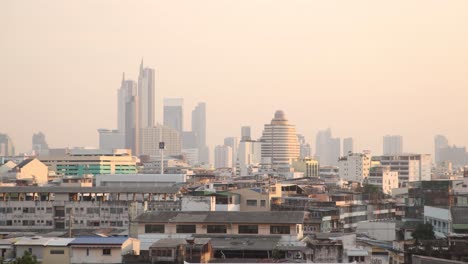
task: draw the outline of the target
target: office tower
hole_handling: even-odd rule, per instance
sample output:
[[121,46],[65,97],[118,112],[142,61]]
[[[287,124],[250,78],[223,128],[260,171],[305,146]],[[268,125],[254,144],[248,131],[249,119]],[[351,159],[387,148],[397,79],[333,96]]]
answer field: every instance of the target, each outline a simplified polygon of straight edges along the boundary
[[332,138],[332,133],[330,127],[326,130],[322,130],[317,133],[316,138],[316,151],[315,156],[319,159],[319,163],[323,166],[327,165],[334,166],[338,166],[338,160],[341,154],[341,145],[340,138]]
[[369,173],[371,164],[371,159],[369,155],[358,153],[352,153],[352,152],[340,158],[338,163],[339,165],[339,171],[340,179],[347,181],[362,182],[369,177]]
[[353,138],[352,138],[348,137],[350,138],[344,138],[343,141],[343,156],[347,156],[350,153],[354,153],[354,143]]
[[392,171],[397,171],[398,175],[399,187],[406,187],[408,182],[417,181],[431,181],[431,154],[403,154],[401,155],[385,155],[373,157],[371,158],[375,161],[379,161],[382,166],[390,166]]
[[180,135],[178,131],[172,128],[158,124],[154,127],[140,128],[140,137],[141,145],[140,147],[141,155],[160,156],[159,142],[165,142],[164,156],[173,156],[180,155],[182,152]]
[[227,146],[231,147],[232,151],[232,167],[235,167],[237,162],[237,157],[238,145],[239,143],[237,137],[228,137],[224,139],[224,145]]
[[449,147],[449,143],[447,138],[445,136],[441,135],[436,135],[434,138],[434,145],[435,149],[434,151],[435,159],[435,163],[438,164],[443,161],[445,161],[441,159],[440,153],[441,149]]
[[304,136],[300,134],[297,134],[298,140],[300,147],[300,157],[301,159],[305,159],[307,157],[311,157],[311,149],[310,144],[307,143]]
[[143,59],[140,65],[140,71],[138,81],[138,87],[139,109],[139,128],[153,127],[155,123],[154,119],[155,111],[155,70],[150,68],[145,68],[143,65]]
[[14,156],[15,154],[15,149],[12,141],[10,137],[6,134],[0,134],[0,156]]
[[165,98],[164,101],[164,125],[173,128],[179,132],[180,133],[184,132],[183,131],[183,99],[181,98]]
[[195,166],[199,164],[198,155],[199,157],[198,149],[196,148],[190,148],[186,149],[183,149],[181,150],[183,155],[185,156],[185,159],[188,164],[192,166]]
[[40,132],[36,134],[33,134],[32,139],[32,148],[35,154],[37,155],[42,152],[47,151],[49,147],[45,138],[45,135],[41,132]]
[[132,97],[137,95],[137,85],[135,81],[131,80],[125,80],[125,74],[123,74],[120,90],[119,88],[118,92],[118,96],[117,109],[118,113],[117,122],[117,128],[124,138],[126,131],[125,132],[126,125],[126,104],[130,101]]
[[240,176],[249,176],[249,169],[251,166],[260,164],[262,158],[261,153],[261,149],[262,143],[258,141],[250,140],[241,140],[239,144],[238,152],[237,163],[238,168],[236,168],[236,173]]
[[403,153],[403,141],[402,136],[398,135],[387,135],[383,137],[383,154],[386,155],[399,155]]
[[249,126],[242,126],[241,129],[241,140],[246,141],[251,140],[251,127]]
[[222,145],[218,145],[217,147],[216,145],[214,152],[215,164],[215,168],[232,168],[232,149],[230,146]]
[[125,139],[124,134],[117,130],[102,129],[98,129],[99,137],[99,149],[104,150],[122,149],[125,148]]
[[132,150],[133,155],[137,156],[140,154],[139,147],[140,143],[139,138],[139,108],[138,103],[139,101],[138,96],[131,96],[126,103],[125,110],[125,148]]
[[182,148],[185,149],[190,149],[197,148],[197,136],[195,132],[191,131],[185,131],[183,132],[182,133]]
[[199,162],[207,164],[209,163],[209,150],[206,144],[206,103],[199,103],[192,112],[192,132],[196,133],[197,146],[199,153]]
[[270,159],[272,164],[292,164],[293,161],[299,159],[300,153],[299,145],[295,126],[290,124],[286,118],[284,112],[280,110],[277,110],[270,124],[265,124],[262,136],[260,141],[262,142],[261,153],[262,158],[266,158]]
[[465,147],[458,147],[454,145],[453,146],[449,146],[438,149],[438,151],[440,162],[448,161],[452,163],[454,167],[463,167],[468,164],[468,154]]

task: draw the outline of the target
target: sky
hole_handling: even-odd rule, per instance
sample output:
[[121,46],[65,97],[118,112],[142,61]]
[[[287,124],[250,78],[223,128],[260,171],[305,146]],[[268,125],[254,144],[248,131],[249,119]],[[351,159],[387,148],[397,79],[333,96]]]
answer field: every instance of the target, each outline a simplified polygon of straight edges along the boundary
[[253,137],[259,137],[265,123],[270,123],[276,109],[282,109],[288,118],[314,147],[316,131],[330,127],[335,137],[354,137],[356,150],[370,149],[375,155],[382,152],[382,135],[397,134],[404,136],[404,152],[433,153],[433,135],[444,133],[452,144],[468,146],[468,1],[413,0],[377,1],[373,0],[339,1],[327,0],[315,1],[235,0],[139,1],[95,0],[83,1],[2,0],[0,6],[0,133],[10,134],[19,152],[30,151],[32,134],[41,130],[45,134],[50,147],[98,146],[98,128],[116,128],[117,94],[123,71],[129,79],[137,79],[138,68],[142,57],[146,66],[156,68],[156,121],[162,122],[162,102],[164,97],[184,97],[185,128],[190,129],[190,113],[197,103],[203,101],[207,104],[207,140],[211,147],[222,143],[225,136],[240,136],[240,126],[252,125]]

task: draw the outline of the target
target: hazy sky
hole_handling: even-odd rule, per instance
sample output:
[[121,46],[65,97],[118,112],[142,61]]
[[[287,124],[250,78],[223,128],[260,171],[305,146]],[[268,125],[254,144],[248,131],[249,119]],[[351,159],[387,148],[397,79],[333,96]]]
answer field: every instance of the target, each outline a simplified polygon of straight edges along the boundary
[[252,125],[254,137],[260,136],[263,124],[270,121],[276,109],[283,109],[290,120],[311,144],[315,146],[315,133],[320,129],[331,127],[335,136],[354,137],[358,150],[370,149],[380,154],[383,134],[403,134],[405,151],[433,153],[433,135],[444,133],[452,143],[468,146],[468,1],[422,1],[352,1],[314,0],[294,1],[253,0],[169,1],[36,1],[2,0],[0,6],[0,132],[8,133],[13,139],[19,151],[30,151],[32,133],[44,131],[51,147],[98,146],[98,128],[116,128],[116,94],[124,70],[129,78],[136,78],[140,61],[143,56],[145,64],[156,69],[157,121],[162,122],[162,97],[183,97],[185,101],[185,127],[189,128],[190,112],[199,100],[207,102],[208,120],[208,142],[211,146],[222,143],[225,136],[240,136],[240,125]]

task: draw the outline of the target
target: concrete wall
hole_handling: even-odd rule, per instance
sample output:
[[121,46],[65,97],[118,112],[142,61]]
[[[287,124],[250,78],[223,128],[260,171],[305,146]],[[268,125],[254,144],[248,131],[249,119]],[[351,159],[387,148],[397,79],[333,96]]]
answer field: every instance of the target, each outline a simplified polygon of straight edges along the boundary
[[[44,247],[43,256],[43,263],[55,263],[66,264],[70,263],[70,252],[68,247],[58,247],[46,246],[48,247]],[[63,250],[65,254],[50,254],[51,250]]]
[[378,240],[387,241],[392,241],[396,239],[395,226],[395,222],[377,222],[363,221],[365,222],[361,222],[357,223],[357,228],[356,232],[359,233],[363,233]]
[[215,201],[215,197],[213,196],[185,196],[181,198],[181,210],[184,211],[215,211],[216,207]]
[[17,245],[16,247],[16,251],[17,257],[19,257],[23,256],[25,251],[29,251],[29,248],[33,249],[32,250],[32,255],[36,256],[38,260],[42,260],[43,258],[44,247],[41,245]]
[[[89,248],[81,247],[71,247],[71,262],[69,263],[75,264],[96,263],[100,263],[113,264],[122,263],[122,249],[119,247],[111,247],[111,255],[103,255],[103,249],[108,247],[97,247],[93,246]],[[89,251],[89,256],[87,253],[87,248]]]

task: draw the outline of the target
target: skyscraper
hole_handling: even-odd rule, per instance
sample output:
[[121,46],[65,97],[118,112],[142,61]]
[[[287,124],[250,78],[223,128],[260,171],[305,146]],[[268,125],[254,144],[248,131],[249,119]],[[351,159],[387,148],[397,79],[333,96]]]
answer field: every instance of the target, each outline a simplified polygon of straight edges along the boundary
[[15,149],[12,141],[10,137],[6,134],[0,134],[0,156],[14,156],[15,154]]
[[140,155],[139,149],[140,145],[139,134],[139,107],[138,103],[139,101],[138,96],[131,96],[126,103],[125,110],[125,148],[132,150],[133,155]]
[[219,145],[215,147],[215,156],[214,154],[215,162],[215,168],[232,168],[232,148],[229,146],[223,145]]
[[183,99],[181,98],[165,98],[164,101],[164,125],[172,128],[181,133],[183,132]]
[[317,133],[316,138],[316,152],[315,154],[319,160],[320,166],[326,165],[338,166],[338,160],[341,154],[341,142],[340,138],[332,138],[332,133],[330,127],[326,130],[322,130]]
[[224,139],[224,145],[227,146],[231,147],[232,151],[232,167],[236,167],[237,157],[238,144],[239,144],[237,137],[228,137]]
[[207,164],[209,161],[209,150],[206,144],[206,104],[202,102],[198,104],[192,112],[192,132],[196,133],[197,146],[199,153],[199,162]]
[[434,149],[435,160],[436,165],[444,160],[441,160],[441,149],[449,147],[449,143],[447,138],[445,136],[441,135],[436,135],[434,138],[434,145],[435,151]]
[[249,126],[242,126],[241,129],[241,139],[242,141],[251,140],[251,127]]
[[307,143],[304,136],[300,134],[297,134],[298,140],[300,147],[300,158],[303,159],[307,157],[311,157],[311,149],[310,144]]
[[354,143],[353,138],[349,137],[350,138],[344,138],[343,141],[343,156],[347,156],[350,153],[354,153]]
[[35,154],[37,155],[42,152],[45,151],[47,151],[49,147],[46,141],[45,136],[42,132],[38,132],[37,134],[33,134],[32,139],[32,148]]
[[143,65],[143,59],[140,65],[140,69],[138,81],[138,87],[139,109],[139,128],[153,127],[155,123],[155,70],[150,68],[145,68]]
[[280,110],[277,110],[270,124],[265,124],[261,140],[262,145],[261,148],[261,154],[262,158],[270,158],[273,165],[286,164],[292,164],[293,161],[299,159],[300,155],[300,149],[295,126],[290,124],[286,118],[284,112]]
[[383,154],[386,155],[399,155],[403,153],[403,140],[402,136],[398,135],[387,135],[383,137]]
[[117,118],[117,128],[120,133],[124,136],[125,136],[126,130],[125,132],[126,124],[126,104],[131,100],[132,96],[136,96],[137,94],[137,84],[135,81],[131,80],[126,80],[125,77],[125,72],[122,77],[121,87],[118,91],[118,95],[117,110],[118,111]]
[[126,147],[125,144],[125,135],[119,131],[118,130],[102,129],[98,129],[99,137],[99,149],[103,150],[107,150],[122,149]]
[[140,135],[141,147],[140,151],[142,155],[156,156],[160,156],[159,142],[165,142],[164,156],[175,156],[181,154],[181,141],[179,132],[173,128],[165,126],[159,124],[154,127],[140,128]]

